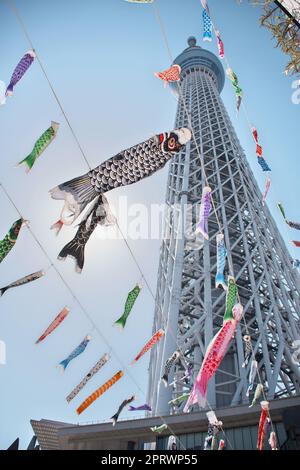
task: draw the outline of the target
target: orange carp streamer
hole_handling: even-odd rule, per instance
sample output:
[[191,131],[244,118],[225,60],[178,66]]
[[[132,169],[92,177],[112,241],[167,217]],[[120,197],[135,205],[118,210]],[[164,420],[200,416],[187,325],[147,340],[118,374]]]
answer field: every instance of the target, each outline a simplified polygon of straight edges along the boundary
[[122,371],[118,371],[115,375],[89,396],[86,400],[82,402],[80,406],[76,410],[78,415],[79,415],[85,410],[98,398],[103,394],[113,385],[120,379],[121,379],[124,374],[124,372]]

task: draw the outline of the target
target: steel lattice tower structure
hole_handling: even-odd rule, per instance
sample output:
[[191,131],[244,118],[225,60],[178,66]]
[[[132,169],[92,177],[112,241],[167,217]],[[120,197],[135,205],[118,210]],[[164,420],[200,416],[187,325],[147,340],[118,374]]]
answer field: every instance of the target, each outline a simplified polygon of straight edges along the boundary
[[[193,249],[190,238],[186,235],[182,236],[182,216],[186,204],[195,209],[199,207],[203,187],[206,183],[201,159],[203,163],[224,235],[229,260],[233,268],[244,312],[261,378],[265,384],[268,398],[291,396],[300,393],[300,368],[293,359],[293,341],[300,339],[300,285],[298,272],[293,267],[291,257],[267,207],[262,205],[260,191],[220,96],[225,79],[222,63],[214,54],[197,46],[195,38],[188,38],[189,46],[173,61],[182,67],[176,127],[192,125],[201,157],[193,139],[183,151],[172,159],[169,169],[164,226],[164,235],[160,255],[153,332],[164,327],[166,335],[151,352],[149,372],[148,398],[153,410],[153,415],[174,413],[178,412],[178,408],[168,405],[169,401],[190,390],[201,365],[207,346],[221,325],[225,306],[225,290],[215,288],[216,258],[216,239],[219,229],[215,214],[209,216],[209,241],[205,241],[202,249]],[[213,407],[228,406],[247,402],[246,393],[251,362],[243,369],[245,324],[241,321],[235,338],[208,389],[208,402]],[[169,384],[175,379],[175,384],[166,388],[160,380],[165,362],[179,346],[184,356],[176,365],[169,377]],[[193,365],[193,376],[190,381],[181,380],[189,363]],[[196,210],[192,210],[190,214],[194,230],[197,222]]]

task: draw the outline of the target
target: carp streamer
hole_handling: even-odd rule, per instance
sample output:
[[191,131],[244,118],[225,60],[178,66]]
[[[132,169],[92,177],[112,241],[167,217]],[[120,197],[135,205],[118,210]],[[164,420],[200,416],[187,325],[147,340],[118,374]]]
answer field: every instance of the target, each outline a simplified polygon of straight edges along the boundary
[[119,416],[125,407],[135,400],[135,396],[134,395],[129,398],[130,399],[125,399],[121,404],[118,409],[118,410],[111,418],[113,422],[113,426],[115,426],[116,423],[119,417]]
[[73,390],[66,398],[67,402],[69,403],[82,389],[91,378],[107,363],[110,357],[109,354],[105,353],[99,360],[95,365],[86,375],[83,379]]
[[126,324],[127,319],[132,309],[139,294],[141,290],[142,286],[141,286],[137,284],[134,288],[134,289],[129,292],[126,301],[124,309],[124,313],[122,315],[119,319],[115,321],[115,324],[121,326],[119,327],[124,328]]
[[20,286],[34,281],[40,278],[45,275],[45,272],[43,271],[40,271],[36,272],[21,278],[18,280],[0,289],[0,296],[2,296],[8,289]]
[[232,83],[232,85],[235,91],[237,101],[236,105],[237,109],[238,112],[241,104],[243,93],[243,92],[239,84],[237,76],[230,67],[226,70],[226,72],[230,79]]
[[63,309],[57,316],[53,321],[48,327],[45,331],[36,342],[35,344],[37,344],[44,340],[44,339],[56,329],[67,316],[69,314],[70,310],[69,308],[65,307]]
[[56,136],[59,127],[59,123],[52,121],[50,126],[39,138],[36,142],[31,153],[18,164],[19,165],[25,164],[27,168],[26,169],[27,174],[30,171],[38,157],[42,154]]
[[[234,335],[239,322],[243,314],[243,308],[241,304],[237,304],[233,307],[230,318],[227,309],[230,304],[226,302],[226,312],[224,316],[224,323],[222,327],[212,340],[208,347],[201,367],[188,400],[183,410],[185,413],[189,411],[190,406],[198,403],[199,407],[204,407],[206,404],[206,399],[207,389],[209,381],[218,368],[225,355]],[[230,290],[230,283],[229,285],[229,292]]]
[[223,59],[225,54],[224,53],[224,44],[221,38],[220,33],[221,32],[217,31],[215,32],[216,36],[218,45],[219,52],[219,56],[222,60]]
[[84,175],[59,185],[50,191],[52,199],[65,200],[64,208],[62,212],[63,219],[67,218],[73,222],[80,214],[85,207],[98,196],[103,194],[115,188],[121,187],[138,182],[162,169],[169,160],[182,149],[191,138],[191,131],[186,128],[183,128],[172,131],[159,134],[112,157]]
[[203,20],[203,26],[204,30],[203,35],[203,41],[207,41],[211,42],[212,40],[212,22],[210,17],[206,10],[204,9],[202,14]]
[[179,65],[175,64],[166,70],[162,72],[158,72],[154,73],[155,76],[160,79],[165,83],[165,85],[169,83],[170,82],[179,82],[180,80],[181,67]]
[[256,360],[253,360],[251,363],[250,373],[249,376],[249,384],[248,388],[246,392],[246,396],[249,397],[250,391],[252,391],[254,386],[254,383],[258,368],[258,364]]
[[284,219],[284,220],[289,227],[298,230],[300,230],[300,223],[294,222],[287,219],[286,216],[285,211],[283,207],[282,203],[278,203],[278,207]]
[[169,359],[168,358],[165,364],[164,371],[163,375],[161,379],[165,386],[167,387],[168,383],[168,376],[172,367],[178,360],[180,356],[180,352],[179,351],[175,351]]
[[199,222],[196,228],[196,233],[201,233],[205,239],[209,239],[208,230],[208,219],[210,214],[211,208],[211,187],[207,186],[203,188],[201,200],[200,211],[200,215]]
[[258,432],[257,449],[262,450],[263,450],[264,446],[264,443],[267,432],[269,404],[269,402],[267,401],[262,401],[261,404],[261,409],[262,409],[259,423]]
[[161,330],[158,330],[146,344],[133,361],[131,365],[132,365],[136,362],[147,352],[160,340],[165,333],[164,330],[160,329]]
[[33,62],[36,56],[35,51],[31,50],[24,55],[17,65],[13,73],[9,84],[6,90],[6,96],[11,96],[13,93],[14,88],[29,68]]
[[226,263],[227,252],[225,246],[224,239],[224,235],[222,234],[218,234],[216,238],[217,246],[217,271],[215,281],[215,287],[217,288],[220,286],[222,286],[224,290],[227,290],[227,287],[224,276],[224,271]]
[[81,343],[71,352],[67,358],[60,362],[58,367],[62,370],[62,373],[66,369],[69,363],[79,355],[83,353],[85,350],[88,344],[91,339],[91,336],[87,335]]
[[20,218],[13,224],[4,238],[0,242],[0,264],[3,260],[8,254],[14,246],[17,240],[20,230],[22,226],[26,221],[22,218]]
[[78,415],[79,415],[85,410],[98,398],[102,395],[112,386],[119,380],[123,377],[124,374],[123,371],[118,371],[113,377],[100,387],[94,392],[83,402],[81,404],[76,410]]
[[131,405],[129,406],[128,410],[131,411],[152,411],[152,409],[150,405],[146,404],[142,405],[141,405],[137,407],[135,407]]
[[271,186],[271,181],[268,177],[265,184],[265,190],[263,194],[262,200],[262,204],[264,207],[266,200],[267,196]]

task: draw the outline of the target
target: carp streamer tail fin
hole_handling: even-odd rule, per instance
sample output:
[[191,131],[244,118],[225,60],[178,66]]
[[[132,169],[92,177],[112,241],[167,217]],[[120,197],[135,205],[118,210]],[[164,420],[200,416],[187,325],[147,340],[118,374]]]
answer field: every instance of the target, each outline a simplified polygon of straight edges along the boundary
[[74,239],[69,242],[61,251],[58,256],[58,259],[63,260],[68,256],[72,257],[76,262],[76,271],[80,273],[82,271],[84,264],[84,253],[85,245],[78,243],[77,236],[75,236]]

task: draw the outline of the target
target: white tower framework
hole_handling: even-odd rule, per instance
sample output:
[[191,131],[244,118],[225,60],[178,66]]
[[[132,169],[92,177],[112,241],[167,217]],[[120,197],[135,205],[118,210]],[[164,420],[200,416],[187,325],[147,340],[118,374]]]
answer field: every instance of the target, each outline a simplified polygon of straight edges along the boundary
[[[220,96],[225,80],[225,74],[221,63],[215,55],[197,46],[195,38],[188,38],[189,47],[173,61],[182,67],[176,127],[189,126],[189,118],[193,128],[221,225],[230,262],[233,268],[255,356],[268,398],[292,396],[300,393],[300,374],[299,365],[293,358],[293,342],[300,338],[300,291],[299,274],[293,266],[291,257],[267,207],[262,205],[260,191]],[[215,288],[216,258],[216,239],[219,229],[214,211],[209,218],[209,241],[205,241],[202,249],[191,249],[190,237],[182,236],[181,215],[186,204],[199,208],[202,190],[206,183],[197,149],[193,140],[181,153],[173,158],[170,164],[167,187],[165,223],[164,234],[160,255],[153,332],[164,327],[166,335],[151,352],[148,396],[154,415],[178,412],[178,408],[168,405],[169,401],[190,390],[201,365],[207,346],[221,325],[225,307],[225,291]],[[251,361],[243,369],[245,324],[241,321],[235,338],[208,389],[208,402],[212,407],[229,406],[245,402]],[[182,353],[181,359],[172,370],[168,380],[175,385],[165,387],[160,380],[165,362],[179,347]],[[188,365],[192,365],[193,373],[190,380],[181,380]],[[197,210],[192,211],[192,223],[195,230]]]

